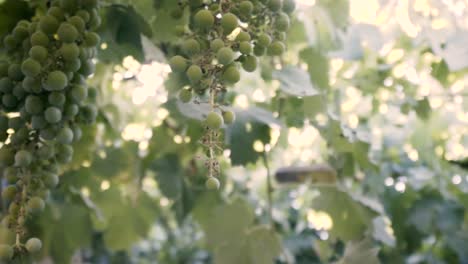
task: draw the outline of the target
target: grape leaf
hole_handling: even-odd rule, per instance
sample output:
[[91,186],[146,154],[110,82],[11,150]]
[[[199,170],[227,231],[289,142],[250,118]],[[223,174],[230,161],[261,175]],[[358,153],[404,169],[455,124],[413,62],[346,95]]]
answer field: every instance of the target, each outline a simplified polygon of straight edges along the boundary
[[329,88],[329,75],[328,77],[329,69],[329,63],[327,58],[316,49],[312,47],[310,47],[301,51],[299,55],[302,60],[308,65],[308,70],[311,80],[315,87],[321,89],[325,89]]
[[310,77],[307,72],[298,67],[292,66],[288,66],[273,72],[273,78],[277,79],[281,82],[280,89],[288,94],[302,97],[307,96],[314,96],[320,94],[313,86],[311,82]]
[[372,241],[368,239],[364,239],[360,241],[349,241],[346,245],[344,255],[339,261],[334,264],[359,264],[363,263],[370,264],[379,264],[380,262],[377,256],[379,249],[373,245]]

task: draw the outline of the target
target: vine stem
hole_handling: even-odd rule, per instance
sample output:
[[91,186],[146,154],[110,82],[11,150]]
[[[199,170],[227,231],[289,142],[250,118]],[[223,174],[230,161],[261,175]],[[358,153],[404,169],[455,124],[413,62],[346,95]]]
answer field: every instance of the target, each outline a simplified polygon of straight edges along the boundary
[[267,152],[263,150],[263,154],[262,156],[264,165],[266,169],[267,173],[266,177],[267,191],[267,209],[268,213],[269,225],[270,225],[272,230],[274,230],[275,229],[273,219],[273,201],[272,197],[273,189],[271,179],[271,172],[268,160]]

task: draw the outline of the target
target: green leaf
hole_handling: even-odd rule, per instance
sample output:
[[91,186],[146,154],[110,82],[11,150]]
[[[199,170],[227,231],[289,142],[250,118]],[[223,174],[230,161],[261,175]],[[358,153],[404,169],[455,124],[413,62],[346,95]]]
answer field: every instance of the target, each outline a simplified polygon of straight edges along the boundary
[[176,26],[183,26],[187,24],[189,17],[189,13],[185,11],[183,15],[180,19],[176,19],[171,16],[171,11],[180,8],[177,1],[163,1],[162,7],[155,11],[155,18],[151,21],[151,25],[153,30],[153,39],[157,42],[163,42],[161,43],[170,42],[175,42],[181,39],[176,33]]
[[429,101],[426,96],[424,99],[420,100],[417,101],[415,108],[414,108],[419,118],[424,119],[422,120],[427,120],[430,116],[431,111],[431,107],[429,103]]
[[251,229],[248,234],[247,239],[247,246],[251,264],[267,264],[274,263],[275,258],[279,256],[281,252],[282,247],[280,238],[278,236],[271,228],[263,226],[258,226]]
[[375,211],[355,199],[347,192],[335,186],[328,187],[319,187],[320,195],[312,201],[312,207],[316,210],[325,212],[329,214],[333,222],[333,226],[329,233],[334,237],[342,239],[346,241],[356,239],[363,235],[364,233],[371,224],[374,217],[378,215]]
[[314,86],[320,89],[325,89],[329,88],[329,63],[327,58],[321,53],[316,48],[310,47],[305,49],[300,52],[299,56],[308,66],[308,71],[312,82]]
[[351,241],[346,244],[345,250],[343,258],[339,260],[336,264],[359,264],[363,263],[370,264],[379,264],[380,262],[377,256],[380,249],[374,246],[371,240],[367,239],[364,239],[360,241]]
[[310,77],[307,72],[298,67],[292,66],[288,66],[277,71],[273,72],[273,77],[279,80],[281,84],[280,89],[284,92],[290,95],[300,96],[301,97],[318,95],[320,93],[313,86],[311,82]]
[[150,167],[152,170],[156,172],[156,178],[159,187],[162,193],[166,196],[171,199],[176,199],[180,198],[183,187],[183,180],[181,172],[181,166],[179,160],[179,156],[175,154],[168,154],[158,159],[154,160]]
[[336,27],[342,28],[346,26],[348,22],[349,18],[349,14],[350,4],[348,0],[318,0],[318,4],[326,8],[330,16]]

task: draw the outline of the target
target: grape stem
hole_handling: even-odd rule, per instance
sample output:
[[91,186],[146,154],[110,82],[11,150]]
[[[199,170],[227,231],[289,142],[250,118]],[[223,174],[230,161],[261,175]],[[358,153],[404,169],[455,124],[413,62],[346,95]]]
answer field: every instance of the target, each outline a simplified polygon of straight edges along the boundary
[[273,219],[273,204],[272,197],[273,189],[271,179],[271,172],[268,160],[267,152],[263,150],[263,154],[262,156],[264,165],[266,169],[267,173],[266,177],[267,191],[267,207],[269,224],[270,224],[272,230],[275,230]]

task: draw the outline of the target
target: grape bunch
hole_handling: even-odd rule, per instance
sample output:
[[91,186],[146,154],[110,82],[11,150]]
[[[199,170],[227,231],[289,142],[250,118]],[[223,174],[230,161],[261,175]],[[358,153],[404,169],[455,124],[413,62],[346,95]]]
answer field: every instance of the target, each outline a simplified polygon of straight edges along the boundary
[[290,26],[290,17],[295,8],[295,0],[213,0],[207,1],[199,0],[179,1],[178,8],[170,13],[175,19],[183,16],[185,8],[189,10],[191,15],[187,26],[176,28],[177,32],[182,38],[177,54],[171,58],[169,62],[173,72],[186,78],[189,85],[181,89],[179,93],[179,99],[186,103],[192,101],[194,95],[207,100],[211,107],[211,112],[206,115],[205,123],[207,132],[201,141],[207,150],[207,158],[205,163],[209,170],[209,174],[206,183],[207,189],[218,189],[221,185],[216,177],[219,173],[219,164],[216,158],[216,150],[219,150],[219,131],[224,124],[232,124],[235,120],[235,113],[227,109],[222,95],[227,92],[228,87],[233,85],[240,81],[240,68],[247,72],[252,72],[256,70],[259,58],[265,55],[270,56],[279,56],[283,54],[286,48],[285,44],[286,32]]
[[3,174],[3,180],[9,184],[2,189],[2,199],[8,203],[7,212],[1,222],[16,233],[16,243],[12,245],[0,245],[0,257],[4,260],[13,258],[17,254],[28,252],[33,253],[41,250],[42,242],[37,238],[29,238],[23,245],[22,240],[28,237],[25,222],[44,209],[50,188],[56,187],[59,182],[59,166],[71,161],[73,153],[72,143],[79,141],[82,135],[81,125],[94,122],[97,115],[97,108],[89,102],[97,92],[86,85],[86,78],[93,74],[95,66],[93,61],[101,38],[94,30],[100,25],[101,21],[98,11],[98,0],[52,0],[45,14],[39,11],[30,21],[20,20],[12,31],[3,38],[2,49],[6,55],[4,60],[0,61],[0,139],[3,143],[0,149],[0,170]]

